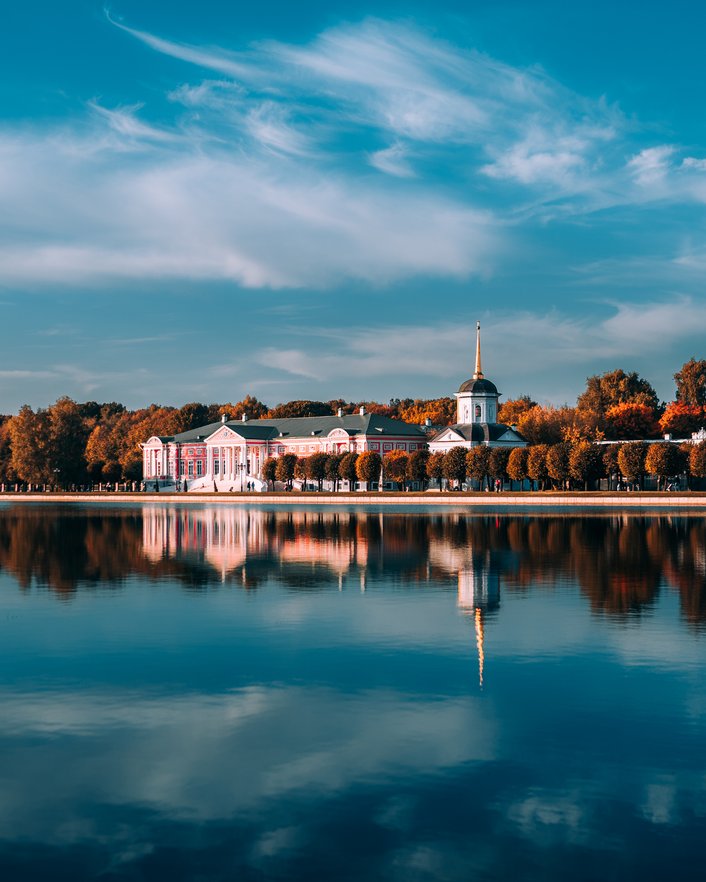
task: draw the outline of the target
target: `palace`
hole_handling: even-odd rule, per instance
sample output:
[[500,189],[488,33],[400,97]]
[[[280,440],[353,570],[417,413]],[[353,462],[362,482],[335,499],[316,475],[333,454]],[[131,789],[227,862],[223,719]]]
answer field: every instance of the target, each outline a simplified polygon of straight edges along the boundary
[[144,480],[169,489],[178,485],[190,490],[242,490],[249,486],[257,490],[267,489],[262,477],[262,468],[266,459],[292,453],[302,458],[320,452],[335,453],[375,451],[382,456],[393,451],[413,452],[424,449],[444,452],[458,446],[469,448],[478,444],[493,446],[524,446],[527,442],[511,427],[496,422],[499,394],[495,385],[484,377],[481,369],[480,327],[477,323],[476,368],[473,378],[463,383],[457,394],[457,423],[434,432],[430,424],[418,426],[366,411],[362,406],[357,414],[344,414],[340,408],[336,415],[282,419],[248,419],[245,414],[241,420],[233,421],[226,419],[172,436],[153,436],[142,445]]

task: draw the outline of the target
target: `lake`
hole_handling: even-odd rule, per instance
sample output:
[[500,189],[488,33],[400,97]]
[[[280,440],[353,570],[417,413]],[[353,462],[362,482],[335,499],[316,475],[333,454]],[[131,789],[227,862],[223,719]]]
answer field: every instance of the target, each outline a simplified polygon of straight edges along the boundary
[[706,818],[706,519],[702,516],[590,512],[450,511],[187,506],[167,503],[107,507],[0,504],[0,877],[4,880],[171,880],[621,880],[702,879]]

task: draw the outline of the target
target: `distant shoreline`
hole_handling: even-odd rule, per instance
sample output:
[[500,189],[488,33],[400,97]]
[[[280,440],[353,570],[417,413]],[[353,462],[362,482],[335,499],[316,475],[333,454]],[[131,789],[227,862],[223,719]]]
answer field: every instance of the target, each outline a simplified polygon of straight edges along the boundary
[[672,509],[696,508],[706,510],[706,492],[696,491],[682,493],[646,491],[628,492],[557,492],[549,491],[486,493],[482,492],[360,492],[355,493],[295,492],[289,493],[218,492],[198,493],[119,493],[112,492],[78,493],[0,493],[0,503],[89,503],[100,505],[115,503],[131,503],[136,505],[160,503],[187,505],[210,503],[233,505],[280,505],[289,507],[306,506],[352,506],[364,508],[378,506],[497,508],[517,507],[528,508],[544,508],[548,507],[579,508]]

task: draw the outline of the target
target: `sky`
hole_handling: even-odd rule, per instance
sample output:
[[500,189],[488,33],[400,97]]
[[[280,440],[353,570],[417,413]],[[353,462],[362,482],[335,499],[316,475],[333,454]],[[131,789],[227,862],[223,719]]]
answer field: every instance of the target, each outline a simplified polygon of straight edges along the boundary
[[0,414],[49,404],[61,395],[137,406],[237,400],[250,393],[271,405],[296,398],[362,400],[451,395],[473,371],[475,321],[483,323],[483,369],[507,399],[526,393],[542,403],[574,403],[588,376],[619,367],[645,376],[665,401],[674,397],[673,375],[689,357],[706,358],[706,115],[706,58],[701,47],[706,7],[690,2],[623,4],[550,0],[293,2],[94,0],[28,0],[3,9],[0,60]]

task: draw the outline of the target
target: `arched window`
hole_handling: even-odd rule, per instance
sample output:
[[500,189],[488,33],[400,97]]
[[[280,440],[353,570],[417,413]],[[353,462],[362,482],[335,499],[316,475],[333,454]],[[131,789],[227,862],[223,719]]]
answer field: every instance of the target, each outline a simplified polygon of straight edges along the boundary
[[475,417],[476,421],[479,421],[481,417],[481,407],[478,403],[475,406]]

